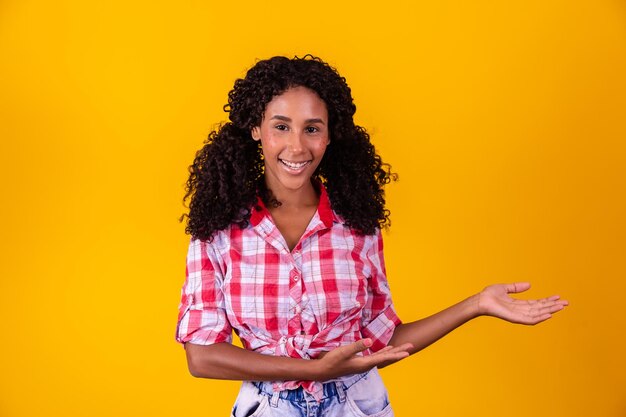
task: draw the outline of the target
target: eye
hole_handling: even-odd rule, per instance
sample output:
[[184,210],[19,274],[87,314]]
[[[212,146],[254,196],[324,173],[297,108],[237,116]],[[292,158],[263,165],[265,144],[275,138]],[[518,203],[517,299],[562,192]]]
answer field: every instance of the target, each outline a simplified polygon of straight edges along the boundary
[[307,133],[311,133],[310,134],[314,133],[319,132],[319,129],[317,127],[313,126],[310,126],[305,129]]
[[288,126],[284,124],[278,124],[274,127],[278,130],[284,131],[288,130]]

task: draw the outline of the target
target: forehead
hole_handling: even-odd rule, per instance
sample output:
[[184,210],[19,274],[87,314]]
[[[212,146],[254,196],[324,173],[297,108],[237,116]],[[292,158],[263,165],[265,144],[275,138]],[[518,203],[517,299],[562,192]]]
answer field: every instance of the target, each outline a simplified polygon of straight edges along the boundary
[[305,87],[298,86],[290,88],[281,94],[273,98],[266,106],[265,115],[266,118],[276,115],[282,115],[292,118],[297,117],[312,118],[310,117],[323,118],[327,118],[327,107],[324,101],[320,98],[316,92]]

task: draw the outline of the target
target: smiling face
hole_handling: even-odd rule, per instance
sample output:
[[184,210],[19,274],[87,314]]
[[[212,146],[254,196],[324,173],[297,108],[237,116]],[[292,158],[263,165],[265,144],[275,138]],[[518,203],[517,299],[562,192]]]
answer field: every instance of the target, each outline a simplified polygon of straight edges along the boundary
[[329,141],[328,113],[325,102],[313,91],[304,87],[294,87],[289,89],[282,94],[273,98],[266,106],[261,125],[252,129],[252,138],[261,141],[265,167],[265,180],[268,188],[279,198],[287,193],[296,191],[307,192],[312,190],[310,179],[321,161]]

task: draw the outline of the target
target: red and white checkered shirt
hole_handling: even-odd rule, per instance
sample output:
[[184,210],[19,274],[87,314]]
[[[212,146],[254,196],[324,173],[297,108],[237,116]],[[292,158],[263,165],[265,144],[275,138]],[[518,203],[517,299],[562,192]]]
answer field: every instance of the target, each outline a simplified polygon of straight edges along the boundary
[[[176,341],[204,345],[232,341],[232,329],[236,332],[245,348],[263,354],[308,359],[317,357],[319,353],[366,338],[373,339],[372,352],[386,346],[400,320],[394,309],[385,273],[381,232],[368,236],[358,235],[332,210],[326,191],[322,185],[318,209],[297,245],[291,252],[260,198],[258,204],[260,210],[253,209],[249,227],[242,229],[235,225],[215,233],[212,243],[194,239],[190,243],[187,259],[186,281],[183,287],[178,319]],[[321,394],[321,384],[311,381],[275,381],[275,390],[292,389],[301,385],[316,397]]]

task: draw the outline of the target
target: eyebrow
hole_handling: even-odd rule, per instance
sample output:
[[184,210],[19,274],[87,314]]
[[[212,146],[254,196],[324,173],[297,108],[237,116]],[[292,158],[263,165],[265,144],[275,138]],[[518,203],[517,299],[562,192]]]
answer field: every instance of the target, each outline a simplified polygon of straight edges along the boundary
[[[280,115],[275,115],[270,118],[270,120],[271,120],[275,119],[287,122],[292,122],[292,119],[288,117]],[[323,120],[319,118],[311,118],[313,119],[308,119],[304,121],[307,123],[316,123],[325,124]]]

